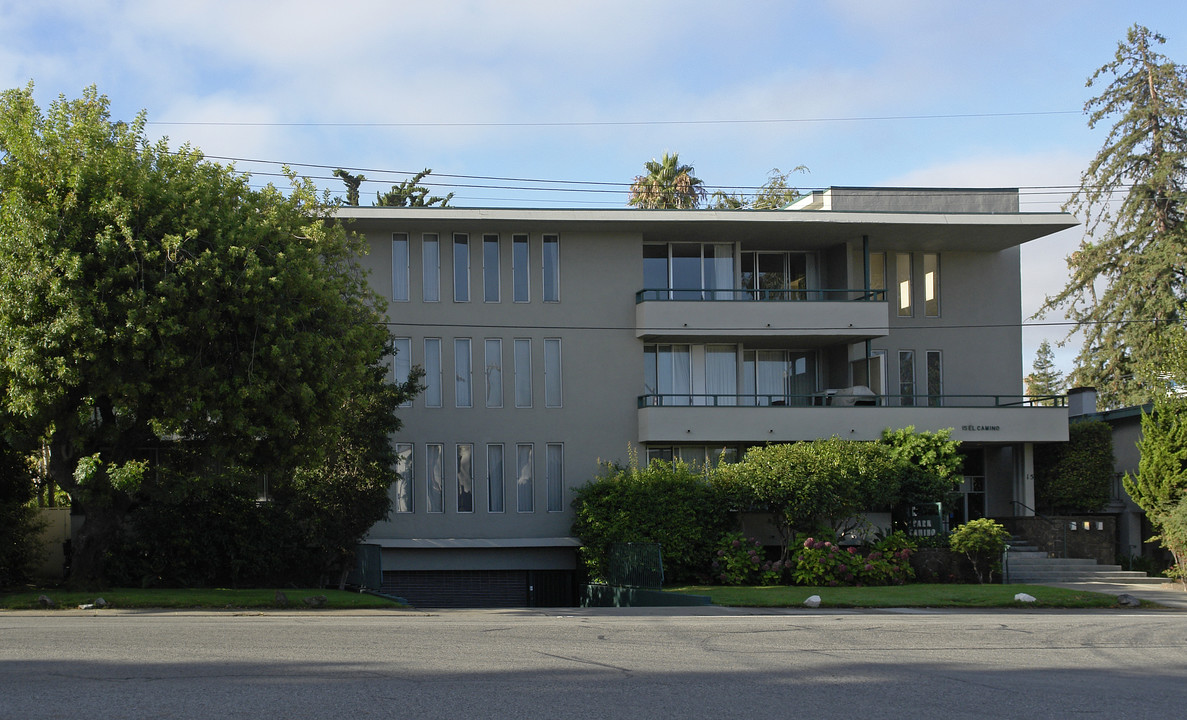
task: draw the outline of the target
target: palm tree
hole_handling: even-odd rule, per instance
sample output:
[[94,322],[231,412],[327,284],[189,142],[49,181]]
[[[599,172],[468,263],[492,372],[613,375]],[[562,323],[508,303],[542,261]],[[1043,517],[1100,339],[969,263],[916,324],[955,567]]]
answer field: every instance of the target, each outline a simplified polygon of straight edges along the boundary
[[707,195],[702,181],[694,176],[695,169],[690,165],[681,165],[677,153],[669,154],[665,152],[660,162],[653,159],[645,164],[646,175],[636,176],[630,188],[629,205],[646,209],[682,209],[697,208]]

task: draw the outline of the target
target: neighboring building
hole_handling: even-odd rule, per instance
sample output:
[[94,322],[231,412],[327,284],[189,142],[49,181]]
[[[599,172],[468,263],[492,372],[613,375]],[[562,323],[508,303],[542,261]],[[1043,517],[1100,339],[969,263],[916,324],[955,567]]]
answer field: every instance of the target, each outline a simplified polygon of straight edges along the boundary
[[1153,412],[1153,404],[1102,411],[1097,410],[1097,393],[1093,387],[1080,387],[1068,391],[1069,418],[1070,422],[1089,421],[1103,421],[1112,428],[1114,466],[1115,474],[1109,504],[1102,512],[1116,516],[1117,540],[1117,554],[1122,557],[1137,557],[1148,553],[1147,545],[1152,553],[1157,553],[1158,544],[1145,542],[1155,533],[1144,512],[1129,496],[1122,484],[1122,478],[1127,474],[1136,475],[1139,469],[1140,455],[1138,444],[1142,438],[1141,415]]
[[886,428],[951,429],[968,454],[958,518],[1028,513],[1013,501],[1034,507],[1031,443],[1067,440],[1067,407],[1029,407],[1023,397],[1019,245],[1077,224],[1065,213],[1019,213],[1017,190],[830,188],[780,211],[487,209],[346,207],[337,213],[369,241],[371,282],[391,300],[389,315],[399,377],[414,365],[424,367],[427,390],[400,413],[406,428],[395,439],[406,479],[393,488],[395,512],[373,528],[368,542],[380,547],[385,589],[424,605],[481,602],[512,605],[560,603],[572,578],[578,541],[570,535],[572,489],[595,476],[600,461],[678,457],[697,462],[736,457],[750,445],[829,437],[873,441]]

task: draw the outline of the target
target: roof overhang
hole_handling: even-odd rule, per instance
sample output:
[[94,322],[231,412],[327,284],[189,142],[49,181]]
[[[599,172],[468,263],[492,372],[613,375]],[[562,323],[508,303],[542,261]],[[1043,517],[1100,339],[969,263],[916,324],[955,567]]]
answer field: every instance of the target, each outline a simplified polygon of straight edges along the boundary
[[493,232],[505,227],[507,232],[563,232],[571,231],[640,234],[647,241],[719,242],[724,238],[743,241],[754,247],[785,247],[790,244],[807,249],[828,247],[869,237],[872,250],[941,250],[1000,251],[1079,225],[1069,213],[949,213],[848,211],[708,210],[568,209],[339,207],[334,216],[359,232],[391,231],[393,226],[442,228],[458,232]]

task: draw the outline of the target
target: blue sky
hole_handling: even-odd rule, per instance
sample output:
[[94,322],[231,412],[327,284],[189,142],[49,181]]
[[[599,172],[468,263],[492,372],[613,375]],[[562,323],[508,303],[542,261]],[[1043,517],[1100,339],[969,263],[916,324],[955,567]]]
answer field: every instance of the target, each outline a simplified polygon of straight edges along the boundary
[[[151,133],[198,146],[210,156],[234,159],[262,183],[285,161],[306,176],[326,178],[329,166],[361,169],[373,182],[364,186],[364,199],[427,166],[445,183],[493,187],[454,187],[456,206],[619,207],[626,201],[622,186],[570,185],[578,192],[524,191],[526,183],[441,177],[447,175],[626,184],[651,157],[675,150],[709,186],[754,187],[773,169],[808,166],[801,185],[1021,186],[1023,210],[1057,210],[1104,139],[1107,128],[1088,129],[1081,109],[1093,92],[1084,81],[1109,59],[1128,28],[1138,22],[1168,37],[1163,54],[1187,64],[1187,2],[1166,0],[1127,3],[1074,0],[963,2],[948,0],[848,0],[719,2],[654,0],[569,2],[527,0],[414,2],[182,2],[89,0],[24,2],[0,1],[0,88],[33,82],[43,108],[59,94],[75,97],[90,83],[111,99],[113,115],[124,119],[146,109]],[[1064,258],[1084,237],[1078,228],[1024,247],[1024,311],[1029,314],[1067,278]],[[1063,337],[1060,327],[1027,327],[1023,360],[1028,370],[1040,339]],[[1076,347],[1056,351],[1067,370]],[[318,179],[322,186],[339,190],[338,180]]]

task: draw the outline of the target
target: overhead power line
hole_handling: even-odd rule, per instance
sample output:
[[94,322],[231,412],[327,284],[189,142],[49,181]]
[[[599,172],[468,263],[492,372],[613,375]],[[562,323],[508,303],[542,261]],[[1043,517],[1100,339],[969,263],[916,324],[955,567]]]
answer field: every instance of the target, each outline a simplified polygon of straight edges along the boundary
[[433,122],[425,121],[403,122],[330,122],[296,121],[281,122],[269,121],[147,121],[147,125],[172,126],[293,127],[373,128],[450,128],[583,127],[668,126],[745,125],[835,122],[860,122],[1020,117],[1083,114],[1083,110],[1053,110],[1045,111],[867,116],[754,119],[645,120],[609,121],[542,121],[520,122]]

